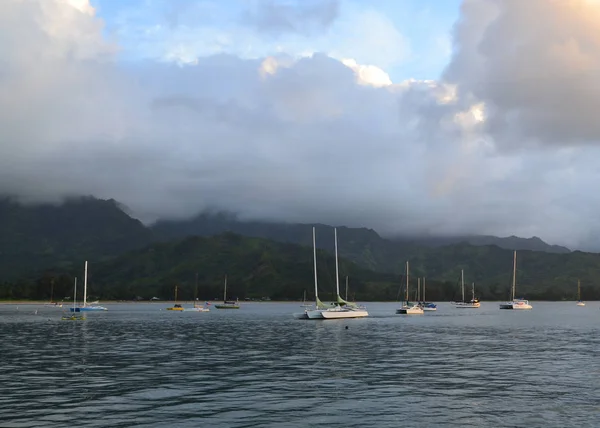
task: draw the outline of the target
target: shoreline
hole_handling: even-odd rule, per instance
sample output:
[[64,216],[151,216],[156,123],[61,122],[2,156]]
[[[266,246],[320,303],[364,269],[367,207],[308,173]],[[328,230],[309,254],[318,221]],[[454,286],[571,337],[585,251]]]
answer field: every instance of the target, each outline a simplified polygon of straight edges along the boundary
[[[172,305],[176,303],[175,301],[169,300],[142,301],[126,300],[104,300],[99,303],[102,305],[108,304],[112,305],[125,304],[143,304],[150,305],[155,304],[168,305]],[[49,301],[37,300],[0,300],[0,305],[48,305]],[[302,304],[302,301],[239,301],[239,303],[244,305],[253,304]],[[559,303],[557,302],[572,303],[577,301],[575,300],[529,300],[532,302],[548,302]],[[368,304],[373,303],[401,303],[396,301],[360,301],[360,303]],[[72,306],[72,302],[67,301],[57,302],[65,307]],[[218,304],[221,300],[200,300],[197,302],[203,302],[207,301],[213,304],[213,302]],[[189,301],[178,301],[179,304],[192,304],[193,306],[194,301]],[[485,301],[481,303],[499,303],[504,301],[502,299],[497,301]],[[452,301],[437,301],[434,303],[452,303]],[[595,301],[585,301],[590,303],[597,302]],[[307,302],[308,304],[312,304],[314,302]],[[81,301],[76,304],[80,305]]]

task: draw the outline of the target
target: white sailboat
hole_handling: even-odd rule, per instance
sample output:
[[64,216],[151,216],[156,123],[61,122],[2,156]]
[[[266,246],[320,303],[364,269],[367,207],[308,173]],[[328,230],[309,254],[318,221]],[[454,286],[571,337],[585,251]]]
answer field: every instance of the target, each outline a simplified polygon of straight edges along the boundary
[[517,252],[514,250],[513,271],[512,287],[511,294],[512,300],[508,302],[500,303],[499,308],[502,309],[510,309],[519,310],[532,309],[532,305],[527,300],[515,298],[516,288],[516,274]]
[[198,292],[198,273],[196,273],[195,280],[194,304],[195,305],[191,308],[184,308],[184,311],[203,312],[209,312],[210,310],[208,307],[208,302],[206,302],[204,306],[200,306],[197,304],[198,300],[197,296]]
[[437,311],[437,306],[435,303],[429,302],[426,301],[426,280],[424,276],[423,279],[423,293],[422,298],[423,300],[421,304],[423,311]]
[[578,297],[577,306],[585,306],[585,301],[584,303],[581,299],[580,281],[581,280],[578,280]]
[[337,229],[334,227],[336,275],[336,283],[337,305],[322,311],[321,315],[325,319],[355,318],[360,318],[369,316],[367,311],[363,306],[362,308],[341,298],[340,294],[339,283],[338,247],[337,242]]
[[409,301],[409,263],[407,260],[406,265],[406,299],[405,303],[401,307],[396,310],[396,314],[423,314],[424,312],[422,307],[417,304],[411,304]]
[[89,262],[85,261],[84,276],[84,286],[83,305],[79,307],[74,307],[69,309],[73,312],[96,311],[107,311],[107,308],[99,305],[92,304],[88,306],[87,299],[87,281],[88,263]]
[[479,308],[480,304],[479,299],[475,298],[474,283],[472,283],[472,298],[470,301],[466,301],[465,298],[464,275],[464,272],[465,271],[461,270],[461,283],[462,297],[462,301],[458,302],[453,302],[456,308]]

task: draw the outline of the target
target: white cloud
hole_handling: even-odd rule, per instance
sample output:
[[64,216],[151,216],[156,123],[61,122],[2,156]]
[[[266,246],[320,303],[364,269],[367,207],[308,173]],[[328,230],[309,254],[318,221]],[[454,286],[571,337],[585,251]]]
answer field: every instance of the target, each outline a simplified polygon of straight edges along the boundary
[[[239,211],[246,216],[369,226],[383,232],[479,233],[537,235],[554,242],[571,245],[585,242],[598,233],[595,217],[600,201],[592,187],[600,177],[595,163],[598,147],[498,152],[507,136],[492,127],[499,114],[511,123],[510,135],[543,138],[544,132],[530,133],[518,111],[552,129],[560,124],[564,142],[584,134],[577,124],[595,129],[590,117],[580,118],[560,104],[538,105],[527,98],[510,98],[522,102],[507,109],[499,92],[489,91],[488,70],[472,38],[482,37],[497,14],[482,3],[483,16],[471,28],[469,10],[464,25],[457,28],[460,45],[444,82],[418,80],[392,83],[382,67],[350,53],[345,64],[323,53],[297,59],[293,53],[249,59],[224,54],[196,57],[195,64],[180,66],[151,61],[123,65],[114,60],[115,46],[102,38],[102,23],[83,2],[76,8],[65,2],[0,1],[0,48],[4,54],[0,69],[0,190],[31,200],[56,199],[66,195],[87,194],[118,199],[144,218],[190,215],[209,206]],[[572,103],[579,100],[566,93],[570,84],[560,79],[552,86]],[[502,59],[508,50],[496,49]],[[465,8],[481,5],[471,0]],[[515,25],[515,32],[530,27]],[[498,60],[487,52],[489,62]]]

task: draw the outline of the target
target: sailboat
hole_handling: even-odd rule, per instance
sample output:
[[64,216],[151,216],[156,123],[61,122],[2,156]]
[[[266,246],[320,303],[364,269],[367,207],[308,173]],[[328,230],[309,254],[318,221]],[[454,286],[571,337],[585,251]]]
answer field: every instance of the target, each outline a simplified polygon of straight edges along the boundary
[[198,273],[196,273],[195,289],[194,298],[194,306],[191,308],[185,308],[185,311],[205,312],[209,312],[211,310],[207,307],[208,303],[207,301],[204,306],[200,306],[197,304],[198,300],[197,296],[198,292]]
[[528,301],[523,299],[515,299],[516,287],[516,273],[517,253],[515,250],[514,252],[513,269],[513,273],[511,294],[512,300],[504,303],[500,303],[499,308],[502,309],[514,309],[518,310],[525,309],[532,309],[532,307]]
[[52,279],[51,282],[51,293],[50,302],[44,305],[44,306],[49,307],[62,308],[63,305],[61,303],[55,302],[53,300],[53,293],[54,279]]
[[437,306],[435,303],[429,302],[426,301],[426,286],[425,277],[423,277],[423,293],[422,297],[423,301],[422,300],[421,304],[423,311],[437,311]]
[[178,286],[176,284],[175,289],[175,302],[173,307],[170,307],[166,308],[167,310],[176,311],[184,311],[184,308],[181,306],[182,305],[177,303],[177,299],[178,293],[177,295],[178,290]]
[[306,300],[306,290],[304,290],[303,295],[302,305],[299,306],[307,308],[312,306],[312,304],[307,303]]
[[336,288],[337,300],[336,305],[321,312],[321,314],[324,319],[356,318],[368,317],[368,311],[364,308],[359,308],[356,304],[348,302],[340,297],[339,281],[338,249],[337,236],[337,229],[334,227],[335,251],[336,275]]
[[461,281],[462,301],[457,302],[453,302],[456,308],[480,308],[480,301],[475,297],[474,284],[472,282],[472,299],[469,301],[465,301],[464,273],[461,269]]
[[316,249],[316,241],[315,228],[314,226],[312,231],[313,243],[313,262],[314,276],[315,298],[315,305],[313,309],[307,309],[301,313],[295,313],[294,316],[297,319],[323,319],[322,312],[328,308],[318,297],[318,276],[317,272]]
[[581,280],[578,280],[578,297],[577,306],[585,306],[585,301],[584,303],[581,299],[580,281]]
[[[70,314],[70,315],[67,313],[61,317],[62,320],[84,320],[86,319],[84,315],[80,315]],[[76,306],[76,295],[77,281],[77,277],[75,277],[74,282],[74,288],[73,307],[71,308],[71,312],[75,312]]]
[[223,303],[221,304],[214,304],[215,308],[220,309],[239,309],[240,307],[238,302],[236,301],[227,301],[227,275],[225,275],[224,286],[224,294]]
[[423,314],[424,312],[422,307],[417,304],[411,304],[409,301],[409,263],[407,260],[406,265],[406,299],[405,303],[401,307],[396,310],[396,314]]
[[75,307],[71,308],[72,312],[95,311],[106,311],[107,308],[97,305],[91,304],[93,305],[88,305],[87,300],[87,281],[88,263],[89,262],[85,261],[84,276],[84,288],[83,305],[79,307]]

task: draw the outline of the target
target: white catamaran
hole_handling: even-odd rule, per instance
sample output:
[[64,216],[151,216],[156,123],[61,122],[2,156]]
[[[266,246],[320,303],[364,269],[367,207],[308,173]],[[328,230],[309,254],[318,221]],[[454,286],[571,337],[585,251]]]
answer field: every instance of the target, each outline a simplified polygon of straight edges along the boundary
[[315,306],[311,309],[307,309],[303,312],[294,314],[294,317],[298,319],[323,319],[322,315],[322,311],[327,309],[327,307],[318,297],[318,277],[317,270],[316,247],[316,234],[314,226],[312,231],[313,243],[313,262],[314,276],[315,298]]
[[514,252],[513,269],[513,273],[511,294],[512,300],[508,302],[500,303],[499,308],[502,309],[513,309],[517,310],[532,309],[532,305],[527,300],[515,298],[516,290],[516,273],[517,253],[515,250]]

